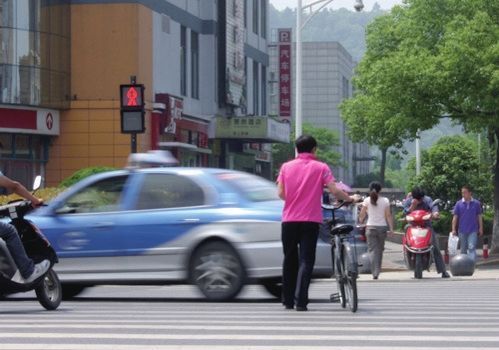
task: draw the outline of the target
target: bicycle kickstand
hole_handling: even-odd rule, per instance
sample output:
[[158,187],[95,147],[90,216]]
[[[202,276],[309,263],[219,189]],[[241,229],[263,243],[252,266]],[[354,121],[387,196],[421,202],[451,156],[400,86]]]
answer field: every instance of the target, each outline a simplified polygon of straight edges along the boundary
[[340,294],[338,293],[334,293],[330,294],[330,302],[335,303],[339,303],[340,301]]

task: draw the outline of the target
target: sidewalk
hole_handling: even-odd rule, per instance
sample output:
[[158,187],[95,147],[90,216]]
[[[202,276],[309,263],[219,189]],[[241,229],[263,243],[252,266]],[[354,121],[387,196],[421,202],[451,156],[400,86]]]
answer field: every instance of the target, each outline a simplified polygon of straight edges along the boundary
[[[408,270],[403,259],[402,245],[387,240],[385,244],[385,249],[383,257],[382,272],[380,275],[379,280],[409,280],[413,279],[413,272]],[[477,249],[477,262],[474,274],[471,276],[456,276],[446,280],[466,280],[489,279],[499,280],[499,257],[495,257],[486,259],[482,259],[481,251]],[[440,275],[436,273],[434,265],[432,265],[430,272],[424,271],[423,274],[423,278],[433,278],[443,280]],[[369,274],[360,274],[360,280],[372,280],[372,276]]]

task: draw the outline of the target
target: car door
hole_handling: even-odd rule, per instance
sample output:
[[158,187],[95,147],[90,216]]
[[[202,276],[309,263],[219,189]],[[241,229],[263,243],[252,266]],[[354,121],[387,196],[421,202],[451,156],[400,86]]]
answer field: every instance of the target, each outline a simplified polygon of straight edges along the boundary
[[134,203],[131,209],[123,219],[133,233],[126,237],[126,249],[130,271],[142,271],[144,278],[166,278],[177,279],[182,277],[181,271],[185,266],[184,256],[189,239],[188,235],[195,227],[207,222],[208,211],[210,207],[207,203],[207,195],[205,191],[198,183],[188,176],[174,173],[156,172],[158,173],[143,173],[139,186],[134,186],[137,190]]
[[[60,259],[57,270],[63,274],[89,274],[119,272],[125,268],[124,246],[123,235],[125,234],[120,226],[121,219],[125,214],[122,210],[122,202],[123,192],[128,179],[127,173],[98,180],[70,195],[55,209],[50,225],[45,225],[44,232],[52,243]],[[88,275],[87,278],[94,278]]]

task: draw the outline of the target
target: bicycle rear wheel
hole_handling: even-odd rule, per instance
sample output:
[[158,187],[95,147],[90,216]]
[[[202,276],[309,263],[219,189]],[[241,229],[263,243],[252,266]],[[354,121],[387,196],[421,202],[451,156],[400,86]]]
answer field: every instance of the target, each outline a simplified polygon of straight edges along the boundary
[[356,277],[355,277],[350,276],[346,278],[346,282],[344,285],[344,291],[345,295],[346,303],[351,311],[351,312],[355,313],[357,311],[358,305],[358,299],[357,290]]

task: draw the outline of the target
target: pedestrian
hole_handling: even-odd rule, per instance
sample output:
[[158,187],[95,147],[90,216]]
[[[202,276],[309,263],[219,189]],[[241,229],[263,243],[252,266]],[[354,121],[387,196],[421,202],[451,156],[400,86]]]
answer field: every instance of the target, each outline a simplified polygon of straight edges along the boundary
[[378,279],[381,270],[383,253],[387,234],[389,231],[393,232],[393,218],[391,212],[389,199],[379,195],[382,188],[381,184],[378,182],[371,182],[369,186],[369,196],[364,200],[361,211],[359,215],[359,221],[363,223],[367,214],[366,235],[373,279]]
[[[13,225],[0,221],[0,238],[4,240],[15,263],[26,284],[32,282],[42,275],[49,269],[50,265],[49,260],[44,260],[35,265],[32,259],[28,257],[16,229]],[[31,201],[32,205],[35,206],[42,204],[42,200],[32,195],[23,185],[18,182],[14,181],[7,177],[0,171],[0,186],[19,195],[24,198]]]
[[[423,189],[418,186],[413,188],[410,194],[404,202],[404,213],[407,214],[413,211],[418,210],[422,210],[431,211],[433,219],[438,219],[440,216],[438,206],[432,206],[432,199],[424,193]],[[433,228],[430,223],[430,228],[432,235],[432,248],[437,272],[442,274],[442,278],[449,278],[450,276],[446,271],[446,267],[440,250],[439,248],[438,239],[435,232]]]
[[295,140],[297,155],[295,159],[284,163],[281,167],[277,181],[279,197],[284,200],[281,235],[284,253],[282,283],[282,302],[286,309],[292,309],[296,305],[296,311],[307,311],[308,297],[308,291],[315,261],[316,247],[319,230],[319,226],[323,221],[321,203],[324,185],[338,199],[350,202],[354,201],[357,197],[351,197],[336,187],[335,179],[328,165],[316,159],[317,142],[312,136],[302,135]]
[[458,200],[454,206],[452,224],[452,235],[458,234],[461,254],[466,254],[476,262],[476,248],[478,236],[483,236],[483,230],[482,207],[480,202],[472,197],[472,191],[470,186],[466,185],[461,188],[462,199]]

